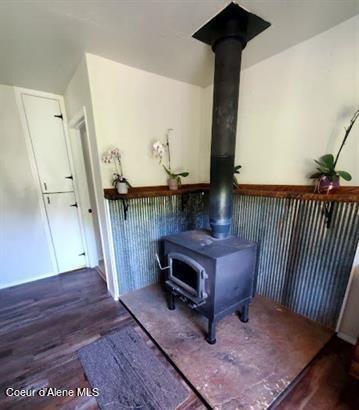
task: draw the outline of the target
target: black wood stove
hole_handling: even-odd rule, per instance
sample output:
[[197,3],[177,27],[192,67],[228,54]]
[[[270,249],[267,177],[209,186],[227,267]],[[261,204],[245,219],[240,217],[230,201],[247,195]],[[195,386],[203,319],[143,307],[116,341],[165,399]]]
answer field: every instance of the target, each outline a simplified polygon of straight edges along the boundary
[[207,341],[212,344],[216,342],[215,323],[224,316],[239,309],[241,321],[248,321],[248,307],[254,295],[255,288],[257,249],[256,244],[237,237],[229,236],[232,217],[233,176],[237,121],[241,55],[248,41],[270,26],[268,22],[242,8],[235,3],[231,3],[216,16],[194,34],[194,38],[211,46],[215,54],[215,62],[212,129],[209,216],[211,231],[192,231],[171,235],[164,238],[164,248],[168,263],[165,282],[168,294],[168,309],[175,309],[175,297],[178,296],[209,319],[209,325]]
[[229,237],[225,239],[215,239],[206,231],[189,231],[178,234],[167,236],[164,242],[168,263],[166,285],[168,292],[168,309],[175,309],[175,296],[179,296],[184,301],[207,317],[209,321],[207,341],[212,344],[216,342],[215,329],[215,322],[233,311],[240,311],[240,319],[244,322],[248,321],[248,307],[253,295],[256,269],[256,259],[257,249],[256,244],[236,237]]

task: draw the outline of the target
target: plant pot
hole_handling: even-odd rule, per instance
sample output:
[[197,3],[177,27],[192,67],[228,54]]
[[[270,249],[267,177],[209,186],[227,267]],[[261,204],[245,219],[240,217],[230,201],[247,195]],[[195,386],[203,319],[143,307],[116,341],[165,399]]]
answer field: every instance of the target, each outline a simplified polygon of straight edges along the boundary
[[172,190],[178,190],[178,182],[176,178],[168,178],[167,182],[168,184],[169,189]]
[[338,178],[334,180],[326,176],[322,176],[317,182],[315,188],[315,192],[316,192],[324,194],[328,194],[336,190],[340,187],[340,179]]
[[128,187],[127,183],[123,182],[117,182],[116,187],[119,194],[127,194],[128,192]]

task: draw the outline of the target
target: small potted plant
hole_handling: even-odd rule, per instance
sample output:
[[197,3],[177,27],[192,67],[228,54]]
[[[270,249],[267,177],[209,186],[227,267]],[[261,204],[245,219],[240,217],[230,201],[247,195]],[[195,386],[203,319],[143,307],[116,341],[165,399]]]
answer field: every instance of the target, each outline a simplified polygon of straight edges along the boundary
[[131,188],[131,186],[129,182],[126,178],[121,175],[116,173],[115,175],[114,173],[113,185],[117,190],[119,194],[127,194],[128,192],[128,188]]
[[318,166],[317,167],[317,172],[314,173],[309,177],[316,180],[315,192],[322,193],[328,193],[340,187],[340,177],[349,182],[352,178],[350,174],[346,171],[336,170],[336,166],[341,152],[346,142],[352,128],[359,115],[359,108],[354,114],[350,122],[349,126],[345,130],[345,134],[341,145],[337,154],[335,158],[332,154],[327,154],[322,156],[319,160],[315,160],[315,162]]
[[[171,167],[171,157],[169,137],[172,129],[168,129],[166,135],[166,140],[165,144],[160,141],[156,141],[153,145],[153,155],[159,159],[159,163],[161,164],[165,171],[168,176],[167,182],[170,190],[177,190],[181,183],[181,177],[187,177],[189,174],[189,172],[174,172]],[[163,164],[163,159],[166,152],[167,154],[168,162],[167,166]]]
[[121,156],[120,152],[118,148],[110,148],[103,156],[103,162],[109,164],[113,163],[116,171],[113,175],[113,179],[112,184],[117,190],[119,194],[128,194],[128,188],[131,187],[129,182],[123,175],[123,169],[121,160]]

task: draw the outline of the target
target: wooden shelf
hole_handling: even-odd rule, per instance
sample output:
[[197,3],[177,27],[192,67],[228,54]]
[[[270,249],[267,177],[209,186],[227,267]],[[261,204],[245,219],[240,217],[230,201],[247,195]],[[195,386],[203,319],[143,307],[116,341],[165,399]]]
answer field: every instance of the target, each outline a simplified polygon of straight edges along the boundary
[[340,187],[337,191],[327,194],[320,194],[313,192],[315,188],[311,185],[259,185],[241,184],[240,187],[235,190],[236,193],[243,195],[257,196],[300,199],[305,200],[313,200],[329,202],[359,202],[359,187]]
[[110,200],[127,199],[137,198],[154,197],[166,196],[181,195],[187,193],[206,191],[210,190],[209,189],[209,184],[183,184],[178,190],[170,191],[167,185],[157,186],[138,187],[130,188],[128,194],[124,195],[118,193],[116,189],[104,189],[105,198]]
[[[359,202],[359,187],[341,187],[335,192],[328,194],[319,194],[313,192],[313,186],[301,185],[267,185],[241,184],[240,187],[234,190],[234,194],[253,196],[257,196],[283,198],[292,198],[306,200],[316,200],[328,202]],[[178,195],[197,192],[204,192],[209,191],[209,184],[203,183],[198,184],[186,184],[181,186],[178,190],[172,191],[166,186],[159,186],[137,187],[129,189],[128,195],[119,195],[115,189],[104,189],[104,197],[109,200],[129,199],[136,198],[154,197]]]

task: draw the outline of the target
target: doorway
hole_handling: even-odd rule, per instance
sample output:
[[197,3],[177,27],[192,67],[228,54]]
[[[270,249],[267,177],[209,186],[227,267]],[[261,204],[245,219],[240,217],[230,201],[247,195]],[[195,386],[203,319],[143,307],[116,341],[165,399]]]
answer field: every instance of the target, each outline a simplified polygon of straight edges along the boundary
[[74,166],[74,172],[76,176],[78,194],[81,205],[80,207],[83,223],[84,236],[89,254],[89,267],[95,267],[102,278],[106,281],[106,276],[100,229],[97,205],[96,201],[92,162],[91,157],[91,148],[88,133],[85,108],[83,108],[79,114],[69,122],[69,126],[70,142]]

